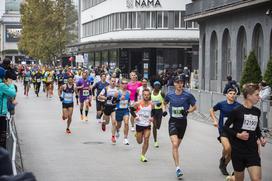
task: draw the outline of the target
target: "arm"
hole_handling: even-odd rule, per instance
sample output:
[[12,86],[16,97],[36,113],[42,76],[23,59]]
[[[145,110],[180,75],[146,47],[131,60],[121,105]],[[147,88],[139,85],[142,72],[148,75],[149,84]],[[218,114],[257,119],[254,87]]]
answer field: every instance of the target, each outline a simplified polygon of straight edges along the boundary
[[98,99],[103,100],[107,100],[107,97],[103,94],[105,94],[105,87],[100,93],[98,96]]
[[212,107],[209,111],[210,112],[210,116],[213,121],[213,125],[216,127],[218,127],[218,120],[215,115],[215,111]]
[[16,96],[16,92],[15,88],[13,84],[7,83],[9,84],[4,84],[1,86],[1,90],[3,93],[4,94],[9,97],[15,97]]
[[229,116],[226,122],[225,123],[224,127],[223,125],[223,130],[233,137],[236,137],[238,133],[239,132],[237,132],[233,129],[229,127],[234,123],[235,119],[235,113],[236,115],[235,111],[232,111],[229,115]]

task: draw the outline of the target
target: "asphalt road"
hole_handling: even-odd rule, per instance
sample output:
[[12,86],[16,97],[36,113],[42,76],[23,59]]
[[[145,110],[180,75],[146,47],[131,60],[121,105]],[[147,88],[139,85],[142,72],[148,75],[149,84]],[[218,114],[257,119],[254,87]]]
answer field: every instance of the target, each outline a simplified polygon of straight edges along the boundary
[[[109,126],[106,132],[102,132],[100,124],[96,123],[94,105],[90,112],[88,123],[79,120],[79,107],[75,106],[73,121],[71,127],[72,135],[65,134],[65,128],[66,124],[61,118],[61,104],[56,96],[48,100],[42,92],[40,97],[35,97],[32,88],[29,97],[23,96],[22,86],[18,85],[19,90],[17,98],[18,104],[15,118],[20,140],[25,170],[33,172],[39,181],[128,181],[166,181],[177,180],[175,173],[175,168],[171,152],[171,146],[167,129],[167,117],[163,121],[162,126],[159,132],[159,148],[154,148],[153,136],[150,139],[150,146],[147,155],[149,162],[143,163],[139,161],[141,145],[136,144],[134,133],[130,132],[129,138],[130,146],[123,145],[123,133],[115,145],[112,145],[110,140],[111,136]],[[222,181],[226,178],[220,174],[218,167],[221,151],[221,146],[216,139],[217,135],[217,130],[210,125],[198,120],[189,119],[186,134],[180,149],[181,159],[181,166],[184,172],[183,180],[190,181]],[[263,171],[263,181],[272,181],[272,145],[269,144],[261,150]],[[228,168],[232,172],[231,163]],[[246,173],[246,181],[249,177]]]

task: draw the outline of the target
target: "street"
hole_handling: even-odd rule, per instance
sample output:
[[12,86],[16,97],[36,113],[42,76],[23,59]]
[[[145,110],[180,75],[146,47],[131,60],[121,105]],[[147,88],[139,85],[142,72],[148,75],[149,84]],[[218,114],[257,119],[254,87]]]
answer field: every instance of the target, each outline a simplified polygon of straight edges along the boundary
[[[92,180],[97,181],[125,181],[129,180],[134,181],[166,181],[177,180],[175,173],[175,168],[171,152],[171,145],[167,129],[168,118],[164,118],[159,135],[160,148],[154,148],[153,136],[150,137],[150,145],[147,155],[148,163],[139,162],[141,146],[137,144],[133,132],[129,133],[130,146],[123,145],[122,131],[116,145],[111,145],[111,139],[110,126],[107,126],[107,131],[102,133],[100,124],[96,123],[95,114],[95,101],[93,103],[88,122],[80,121],[79,106],[75,105],[73,120],[71,127],[72,135],[65,134],[66,124],[61,118],[61,103],[58,98],[56,88],[52,99],[47,99],[44,93],[41,93],[40,97],[36,97],[33,92],[33,88],[31,88],[29,98],[23,95],[23,86],[18,82],[18,91],[17,100],[19,103],[16,109],[16,114],[15,119],[21,145],[25,170],[33,172],[39,181],[88,181]],[[183,180],[190,181],[220,181],[226,179],[221,174],[218,168],[221,151],[221,146],[217,140],[217,130],[212,126],[197,120],[189,119],[187,129],[184,140],[180,148],[181,158],[181,167],[184,172]],[[263,181],[272,181],[272,145],[268,144],[261,150],[262,158]],[[229,163],[228,171],[232,172],[232,167]],[[246,172],[246,180],[248,180],[248,175]]]

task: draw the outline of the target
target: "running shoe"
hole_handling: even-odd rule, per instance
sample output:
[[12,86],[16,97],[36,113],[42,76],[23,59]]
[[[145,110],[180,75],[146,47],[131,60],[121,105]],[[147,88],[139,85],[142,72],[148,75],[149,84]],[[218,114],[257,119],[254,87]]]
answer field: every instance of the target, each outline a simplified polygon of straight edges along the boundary
[[84,120],[84,116],[82,114],[80,117],[82,121]]
[[147,160],[145,156],[143,155],[141,155],[140,160],[140,161],[145,162],[147,162]]
[[102,123],[101,125],[102,131],[106,132],[104,131],[106,131],[106,127],[105,123]]
[[124,145],[129,145],[129,143],[128,139],[124,139]]
[[115,136],[112,136],[112,140],[111,138],[112,142],[112,144],[116,144],[116,140]]
[[177,168],[176,173],[177,178],[181,178],[183,175],[182,171],[180,170],[182,169],[178,169]]
[[85,122],[88,122],[88,117],[85,117]]
[[228,181],[232,181],[233,179],[232,180],[233,176],[227,176],[225,180]]
[[230,175],[229,174],[226,167],[228,166],[225,164],[225,158],[222,157],[220,160],[220,163],[219,168],[222,174],[226,176]]
[[134,126],[133,128],[132,126],[131,131],[134,132],[135,130]]
[[69,128],[67,128],[66,131],[67,134],[71,134],[71,132]]
[[159,148],[159,146],[158,142],[155,142],[154,145],[155,148]]

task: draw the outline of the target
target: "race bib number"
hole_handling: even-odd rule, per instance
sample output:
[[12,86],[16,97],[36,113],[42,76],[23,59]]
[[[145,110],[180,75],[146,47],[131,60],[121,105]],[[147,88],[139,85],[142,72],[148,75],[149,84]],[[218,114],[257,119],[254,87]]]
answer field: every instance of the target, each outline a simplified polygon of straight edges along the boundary
[[29,77],[25,77],[25,81],[27,82],[31,79]]
[[121,100],[120,103],[120,108],[127,108],[128,106],[128,100]]
[[64,100],[68,102],[72,102],[73,100],[73,94],[66,93],[64,96]]
[[242,129],[250,131],[255,131],[258,124],[258,117],[254,115],[248,114],[250,115],[244,115],[244,119]]
[[89,97],[89,90],[83,90],[83,96],[87,97],[88,95]]
[[172,107],[172,117],[177,118],[182,118],[183,117],[182,112],[183,114],[184,108],[182,107]]
[[68,81],[67,79],[64,79],[64,80],[65,85]]
[[41,79],[38,79],[36,80],[38,84],[39,83],[41,82]]

